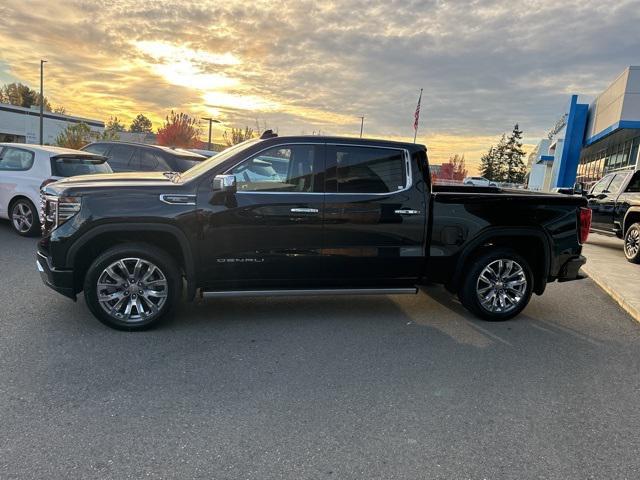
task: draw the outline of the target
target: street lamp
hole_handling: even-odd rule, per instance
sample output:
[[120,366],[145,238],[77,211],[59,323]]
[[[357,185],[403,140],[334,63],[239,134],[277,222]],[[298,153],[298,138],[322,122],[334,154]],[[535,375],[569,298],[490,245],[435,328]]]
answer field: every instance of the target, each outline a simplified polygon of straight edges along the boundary
[[204,117],[201,119],[209,121],[209,125],[208,144],[208,150],[211,151],[212,149],[212,123],[221,123],[220,121],[209,117]]
[[44,64],[48,61],[40,59],[40,108],[39,131],[39,141],[40,145],[43,145],[43,120],[44,106],[43,83],[43,68]]
[[361,119],[361,125],[360,134],[360,138],[362,138],[363,132],[364,116],[359,116],[361,117],[357,117]]

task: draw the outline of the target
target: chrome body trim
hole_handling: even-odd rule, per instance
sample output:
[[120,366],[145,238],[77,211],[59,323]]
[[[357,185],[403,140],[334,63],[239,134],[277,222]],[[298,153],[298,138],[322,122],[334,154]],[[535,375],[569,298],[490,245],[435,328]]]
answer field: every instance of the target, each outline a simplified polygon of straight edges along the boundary
[[409,288],[380,288],[342,289],[304,289],[282,290],[246,290],[224,291],[202,291],[200,295],[204,298],[237,297],[253,297],[276,296],[316,296],[339,295],[379,295],[402,294],[416,294],[418,291],[417,287]]
[[[196,194],[160,194],[159,197],[160,201],[166,204],[173,205],[185,205],[196,206]],[[169,197],[174,197],[179,198],[181,197],[186,199],[186,201],[172,201]]]

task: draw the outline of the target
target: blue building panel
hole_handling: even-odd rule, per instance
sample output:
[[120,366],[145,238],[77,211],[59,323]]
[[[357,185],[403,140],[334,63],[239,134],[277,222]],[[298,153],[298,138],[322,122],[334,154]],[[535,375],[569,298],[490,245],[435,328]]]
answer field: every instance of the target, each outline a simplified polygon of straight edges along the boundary
[[578,104],[578,95],[572,95],[569,106],[564,138],[560,160],[555,168],[551,184],[552,187],[571,187],[575,183],[577,170],[580,159],[580,155],[583,144],[587,123],[588,115],[588,104]]

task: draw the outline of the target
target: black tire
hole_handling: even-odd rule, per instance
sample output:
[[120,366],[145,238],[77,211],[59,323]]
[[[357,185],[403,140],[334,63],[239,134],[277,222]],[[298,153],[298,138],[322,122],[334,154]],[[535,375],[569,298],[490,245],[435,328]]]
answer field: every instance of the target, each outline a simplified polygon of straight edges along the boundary
[[624,240],[624,253],[627,260],[632,263],[640,264],[640,222],[632,224],[625,233]]
[[21,236],[30,237],[41,235],[41,228],[39,218],[39,212],[32,202],[26,198],[19,198],[13,201],[12,201],[9,207],[9,215],[12,228]]
[[[462,282],[458,295],[462,305],[475,315],[487,321],[504,321],[515,317],[526,307],[530,300],[533,287],[533,274],[528,262],[516,252],[507,248],[496,248],[482,254],[469,262],[465,268],[465,276]],[[508,266],[506,262],[516,262],[511,264],[512,272],[518,272],[517,265],[522,271],[511,279],[508,284],[501,279],[494,286],[489,288],[487,295],[493,294],[497,304],[497,308],[501,309],[500,300],[506,305],[508,301],[507,297],[518,298],[514,302],[500,311],[492,310],[481,302],[479,291],[485,290],[489,283],[479,279],[484,270],[493,265],[492,272],[499,264],[499,260],[504,260],[505,274]],[[523,278],[526,282],[521,292],[514,293],[514,287],[518,289],[524,285],[515,285],[515,283],[522,282]]]
[[[182,275],[174,260],[163,250],[147,244],[139,243],[128,243],[112,247],[96,258],[87,271],[84,281],[84,295],[87,305],[96,318],[105,325],[118,330],[136,331],[149,329],[159,324],[179,301],[182,287]],[[116,295],[111,306],[107,301],[104,308],[99,299],[98,288],[103,295]],[[116,277],[123,279],[125,275],[119,261],[123,261],[129,277],[125,282],[117,281]],[[156,267],[147,283],[144,279],[145,274],[152,270],[148,265]],[[157,295],[149,295],[151,282],[157,290],[153,290]],[[115,263],[119,264],[111,269],[115,277],[105,271]],[[118,308],[110,313],[106,311],[107,306]],[[140,270],[136,273],[138,263],[140,259]],[[157,302],[154,310],[151,302]],[[97,287],[100,279],[103,286]],[[127,304],[117,305],[122,300]],[[127,307],[129,311],[129,319],[126,314]],[[112,280],[119,283],[109,284]],[[136,280],[129,284],[130,279]],[[105,282],[111,286],[105,287]],[[135,307],[136,314],[132,315]]]

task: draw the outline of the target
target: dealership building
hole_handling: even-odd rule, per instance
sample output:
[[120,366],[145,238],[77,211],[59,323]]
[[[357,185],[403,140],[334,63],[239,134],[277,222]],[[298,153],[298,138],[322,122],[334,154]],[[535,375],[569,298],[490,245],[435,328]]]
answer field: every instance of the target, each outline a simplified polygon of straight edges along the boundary
[[540,142],[528,158],[530,167],[528,184],[530,189],[546,191],[559,187],[571,187],[576,182],[593,183],[609,172],[640,169],[638,158],[640,139],[640,67],[632,66],[626,69],[590,104],[580,103],[577,95],[571,96],[567,109],[545,139]]
[[[0,103],[0,142],[39,143],[39,128],[40,116],[39,107],[26,108],[13,105]],[[67,126],[80,123],[86,123],[91,130],[101,134],[104,130],[104,122],[97,120],[49,112],[43,112],[43,144],[54,144],[56,138]]]

